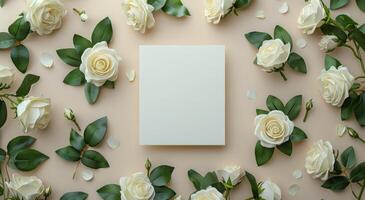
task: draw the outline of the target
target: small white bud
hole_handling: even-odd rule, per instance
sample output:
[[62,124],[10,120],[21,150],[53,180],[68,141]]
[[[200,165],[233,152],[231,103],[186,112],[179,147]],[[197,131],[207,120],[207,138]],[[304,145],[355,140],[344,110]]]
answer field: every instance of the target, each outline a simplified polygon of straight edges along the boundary
[[80,15],[80,18],[82,22],[86,22],[88,19],[88,15],[84,12],[83,11]]
[[65,118],[72,121],[75,119],[74,111],[73,113],[72,109],[68,108],[65,108],[64,113]]
[[320,50],[321,50],[325,52],[329,52],[334,50],[338,45],[338,41],[339,41],[337,37],[333,35],[324,35],[321,40],[319,44],[320,48]]

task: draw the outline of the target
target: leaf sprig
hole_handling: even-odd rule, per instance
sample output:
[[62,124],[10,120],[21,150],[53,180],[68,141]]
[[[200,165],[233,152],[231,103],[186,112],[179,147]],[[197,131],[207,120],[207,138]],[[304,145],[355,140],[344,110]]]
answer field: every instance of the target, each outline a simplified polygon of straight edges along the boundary
[[185,7],[181,1],[182,0],[149,0],[146,2],[154,7],[154,11],[158,11],[161,10],[165,13],[172,16],[179,17],[190,16],[190,14],[189,10]]

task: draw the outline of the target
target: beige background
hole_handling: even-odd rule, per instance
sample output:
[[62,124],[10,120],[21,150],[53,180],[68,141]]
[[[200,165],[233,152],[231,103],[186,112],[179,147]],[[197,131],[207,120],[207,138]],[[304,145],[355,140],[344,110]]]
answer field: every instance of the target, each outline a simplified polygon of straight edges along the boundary
[[[289,0],[290,10],[286,15],[279,14],[277,10],[284,0],[256,0],[249,9],[240,11],[240,16],[230,15],[218,25],[207,24],[204,17],[204,1],[188,0],[184,1],[193,16],[182,19],[176,19],[163,13],[155,13],[156,27],[144,35],[134,31],[126,25],[125,18],[120,9],[120,0],[65,0],[69,13],[65,18],[62,29],[49,36],[40,37],[34,34],[23,43],[30,48],[32,58],[28,72],[41,75],[41,81],[31,90],[32,95],[52,98],[53,121],[45,131],[34,131],[29,134],[38,138],[36,147],[52,157],[34,173],[53,187],[53,199],[57,199],[65,192],[81,190],[90,194],[89,199],[98,199],[95,190],[106,184],[118,182],[119,177],[143,170],[145,160],[148,156],[155,165],[166,164],[176,166],[171,186],[186,199],[193,189],[186,175],[188,169],[193,168],[203,173],[220,168],[228,164],[238,164],[257,176],[259,180],[270,178],[282,188],[283,199],[324,199],[328,200],[352,199],[351,192],[334,193],[321,188],[321,183],[305,174],[303,179],[295,180],[291,174],[294,169],[303,169],[306,150],[315,141],[322,138],[331,141],[336,148],[342,150],[353,144],[357,152],[364,151],[364,146],[348,137],[338,138],[335,133],[335,127],[339,122],[339,110],[324,103],[320,97],[317,77],[323,67],[323,55],[317,45],[321,35],[304,36],[296,27],[296,19],[300,9],[305,4],[302,0]],[[138,71],[138,47],[143,44],[221,44],[226,46],[227,82],[227,145],[223,147],[144,147],[138,145],[138,81],[129,84],[123,73],[133,68]],[[111,47],[116,48],[123,58],[119,79],[114,90],[104,89],[97,103],[91,106],[86,102],[82,88],[67,86],[62,83],[63,78],[72,69],[56,58],[55,49],[72,47],[72,35],[76,33],[89,37],[95,24],[106,16],[110,16],[114,29],[114,35]],[[304,125],[301,120],[305,112],[295,121],[297,126],[305,130],[311,139],[295,146],[293,154],[290,158],[278,152],[268,164],[260,168],[256,167],[254,156],[254,146],[257,140],[253,134],[254,127],[255,107],[264,107],[266,98],[268,94],[273,94],[285,100],[302,93],[305,100],[314,99],[315,107]],[[118,138],[121,142],[120,148],[112,151],[105,142],[98,149],[110,162],[112,168],[95,171],[95,179],[91,182],[85,182],[80,177],[81,167],[75,181],[71,179],[75,164],[61,159],[53,152],[57,149],[68,144],[69,131],[72,125],[63,118],[63,107],[72,107],[77,114],[80,124],[83,128],[90,122],[104,115],[108,115],[108,135]],[[242,35],[247,32],[257,30],[271,33],[277,23],[283,26],[291,33],[294,41],[302,36],[310,41],[305,49],[298,49],[295,45],[294,50],[304,57],[309,68],[307,76],[295,73],[288,68],[286,74],[290,80],[283,82],[278,74],[266,74],[252,64],[256,50]],[[4,8],[0,10],[0,31],[6,31],[7,27],[24,8],[24,2],[20,0],[8,0]],[[12,137],[23,134],[18,121],[10,119],[14,116],[10,112],[9,121],[1,130],[1,145],[3,148]],[[359,66],[347,49],[339,49],[334,54],[355,73],[359,74]],[[55,67],[49,70],[39,65],[39,58],[42,52],[51,52],[55,59]],[[358,22],[365,18],[353,0],[350,5],[339,11],[350,13]],[[251,196],[246,180],[233,194],[232,199],[237,200]],[[81,23],[79,19],[72,11],[73,7],[86,10],[91,18],[86,23]],[[301,190],[295,198],[288,195],[288,187],[295,183],[300,184]],[[12,65],[8,51],[1,51],[0,62],[4,65]],[[258,97],[256,101],[249,100],[245,95],[248,89],[256,90]],[[260,9],[264,10],[267,18],[263,20],[255,19],[255,12]],[[352,126],[364,135],[364,131],[354,122],[347,122]],[[22,75],[18,73],[14,89],[21,83]],[[365,155],[360,155],[361,159],[365,160]]]

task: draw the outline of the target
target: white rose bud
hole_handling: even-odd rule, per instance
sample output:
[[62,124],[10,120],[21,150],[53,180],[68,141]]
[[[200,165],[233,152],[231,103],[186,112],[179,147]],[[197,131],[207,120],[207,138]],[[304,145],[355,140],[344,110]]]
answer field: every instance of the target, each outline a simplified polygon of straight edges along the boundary
[[334,50],[338,45],[338,38],[336,36],[332,35],[324,35],[321,40],[319,44],[320,48],[320,50],[324,51],[325,52],[329,52]]
[[61,27],[63,18],[67,12],[64,6],[60,0],[27,0],[27,7],[24,13],[26,19],[30,22],[32,31],[36,32],[40,35],[44,35],[52,33],[55,30]]
[[81,57],[82,63],[80,66],[80,70],[85,74],[85,78],[88,82],[93,84],[98,87],[102,86],[107,80],[111,81],[115,81],[118,77],[119,67],[119,62],[122,60],[115,50],[108,47],[107,43],[105,41],[98,43],[93,47],[86,49]]
[[284,44],[282,40],[278,39],[274,39],[272,40],[268,40],[264,41],[258,52],[256,56],[257,58],[257,64],[262,67],[264,71],[268,72],[272,72],[273,70],[281,68],[282,66],[287,60],[289,56],[291,47],[290,43]]
[[328,176],[330,172],[334,169],[335,158],[333,153],[333,149],[331,143],[327,141],[319,140],[313,145],[307,153],[307,155],[305,161],[305,166],[307,173],[313,175],[315,179],[316,178],[320,178],[324,181],[328,179]]
[[51,106],[50,99],[35,97],[26,97],[19,105],[18,103],[16,111],[17,113],[17,117],[20,121],[24,128],[26,133],[29,129],[38,128],[42,129],[46,128],[50,120],[50,108]]
[[299,17],[297,21],[298,25],[299,30],[301,28],[304,33],[309,35],[314,33],[315,29],[323,24],[323,19],[326,18],[326,13],[324,8],[323,7],[321,0],[309,0],[301,11]]
[[281,200],[281,191],[278,185],[273,182],[269,180],[267,180],[263,182],[261,186],[260,186],[263,191],[260,195],[260,197],[266,200]]
[[208,22],[210,23],[217,24],[219,23],[221,18],[222,18],[229,12],[232,7],[234,3],[234,0],[205,0],[205,16]]
[[127,177],[121,177],[120,179],[121,193],[121,200],[137,200],[135,199],[142,200],[153,200],[155,195],[154,187],[152,185],[149,179],[146,175],[145,173],[139,172],[141,173],[136,173],[131,176]]
[[283,112],[278,110],[274,110],[269,112],[268,114],[264,114],[258,115],[255,119],[256,128],[255,129],[255,133],[256,137],[260,140],[262,146],[269,148],[273,148],[278,145],[280,145],[288,141],[294,129],[294,124]]
[[341,107],[347,97],[349,97],[349,91],[351,88],[353,84],[355,79],[354,78],[350,73],[347,67],[341,66],[340,65],[337,70],[334,66],[327,70],[323,69],[320,76],[319,75],[319,79],[321,86],[321,90],[322,96],[326,103],[328,103],[334,106]]
[[86,22],[88,19],[88,15],[84,12],[80,14],[80,18],[82,22]]
[[45,188],[41,180],[38,178],[34,176],[30,176],[30,177],[26,176],[22,176],[15,174],[13,174],[12,180],[8,182],[6,182],[6,186],[7,186],[11,193],[11,194],[24,200],[36,200],[42,197],[44,193]]
[[75,119],[75,115],[72,109],[68,108],[65,108],[64,111],[64,115],[67,120],[69,120],[73,121]]
[[123,0],[122,3],[122,9],[125,13],[127,18],[127,25],[132,26],[134,30],[143,33],[148,29],[152,28],[154,26],[155,22],[152,12],[155,8],[153,6],[148,4],[146,0]]
[[12,68],[5,66],[0,65],[0,88],[7,87],[9,87],[12,83],[14,79],[14,73],[12,69]]
[[233,186],[237,185],[238,184],[242,181],[242,177],[244,176],[244,172],[242,168],[240,166],[234,165],[232,166],[227,166],[222,169],[217,171],[218,176],[219,176],[226,182],[228,182],[229,178],[231,181]]
[[208,187],[207,189],[204,189],[197,192],[191,195],[191,200],[205,200],[209,199],[210,200],[225,200],[224,197],[216,188],[212,187]]

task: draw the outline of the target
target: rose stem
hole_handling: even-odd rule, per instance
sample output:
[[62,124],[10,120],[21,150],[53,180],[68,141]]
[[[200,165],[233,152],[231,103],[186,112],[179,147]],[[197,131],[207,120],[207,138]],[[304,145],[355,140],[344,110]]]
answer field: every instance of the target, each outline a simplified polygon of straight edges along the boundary
[[287,81],[287,79],[285,75],[282,71],[283,70],[279,70],[279,72],[281,76],[284,80],[285,81]]
[[76,120],[75,118],[74,120],[72,120],[76,127],[77,127],[78,131],[81,131],[81,129],[77,121]]

